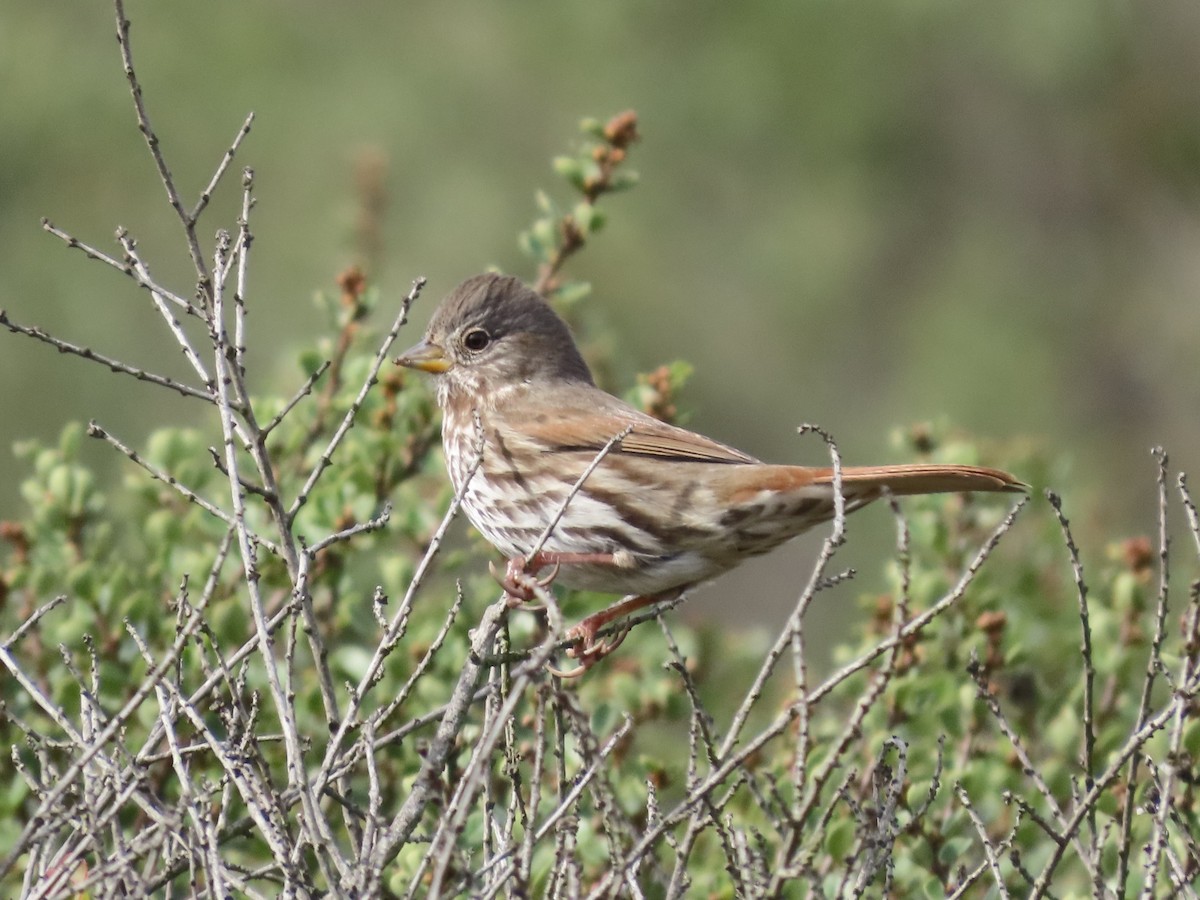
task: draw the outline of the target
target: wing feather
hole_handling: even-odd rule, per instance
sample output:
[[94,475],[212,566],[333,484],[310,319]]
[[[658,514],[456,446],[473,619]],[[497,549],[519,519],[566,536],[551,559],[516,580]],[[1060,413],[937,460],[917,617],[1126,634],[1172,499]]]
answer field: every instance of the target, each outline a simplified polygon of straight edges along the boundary
[[632,431],[611,451],[617,453],[705,463],[752,464],[760,461],[746,453],[699,434],[661,422],[639,411],[610,395],[600,395],[592,388],[585,398],[576,396],[574,391],[561,391],[555,399],[565,401],[554,406],[543,403],[531,408],[505,410],[505,418],[520,419],[519,430],[523,435],[544,446],[546,452],[578,450],[597,452],[614,436],[632,425]]

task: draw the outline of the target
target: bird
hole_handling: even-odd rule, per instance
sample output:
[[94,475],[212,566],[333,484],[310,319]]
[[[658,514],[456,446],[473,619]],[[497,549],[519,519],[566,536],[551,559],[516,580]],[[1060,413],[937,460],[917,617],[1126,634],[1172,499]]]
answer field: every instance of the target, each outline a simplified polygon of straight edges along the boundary
[[[514,604],[528,600],[553,580],[570,588],[626,596],[619,602],[587,617],[567,633],[578,675],[615,650],[629,629],[598,641],[599,629],[645,606],[678,598],[682,594],[836,516],[834,468],[766,463],[734,447],[648,415],[598,387],[565,321],[540,294],[515,277],[486,272],[463,281],[437,305],[422,340],[395,360],[396,364],[432,374],[442,415],[442,445],[450,480],[470,523],[509,561],[499,581]],[[1004,470],[970,465],[914,464],[840,467],[840,484],[845,512],[855,511],[881,496],[960,492],[1025,492],[1029,487]],[[550,568],[548,578],[533,577]]]

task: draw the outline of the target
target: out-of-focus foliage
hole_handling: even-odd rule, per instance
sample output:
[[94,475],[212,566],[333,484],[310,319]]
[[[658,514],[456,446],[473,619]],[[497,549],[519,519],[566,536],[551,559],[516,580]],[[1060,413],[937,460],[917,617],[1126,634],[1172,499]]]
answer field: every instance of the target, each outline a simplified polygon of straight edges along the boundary
[[[56,442],[32,440],[20,447],[22,510],[0,528],[0,635],[24,680],[4,679],[0,743],[15,747],[13,776],[0,804],[0,852],[16,842],[71,854],[69,866],[39,858],[40,887],[58,878],[60,896],[140,851],[137,839],[197,822],[196,839],[136,877],[183,891],[221,868],[258,888],[334,885],[329,859],[354,862],[359,845],[421,788],[430,802],[413,814],[421,828],[369,873],[397,892],[440,884],[447,894],[509,874],[520,893],[541,893],[558,877],[564,896],[628,872],[648,894],[772,895],[799,887],[834,895],[867,888],[907,896],[941,896],[974,877],[976,897],[998,881],[1020,894],[1044,873],[1056,896],[1076,896],[1118,876],[1141,885],[1143,847],[1153,847],[1160,888],[1194,876],[1195,697],[1200,599],[1193,591],[1181,630],[1167,619],[1149,540],[1120,543],[1092,573],[1085,653],[1067,543],[1043,505],[976,571],[978,548],[1005,531],[996,498],[920,498],[907,503],[886,593],[864,597],[850,639],[833,649],[833,663],[851,667],[824,680],[799,650],[820,640],[798,626],[770,651],[748,637],[644,626],[574,689],[536,672],[500,729],[487,725],[542,627],[534,615],[511,610],[503,639],[518,655],[481,659],[468,653],[469,628],[497,587],[458,553],[442,556],[441,579],[426,582],[377,678],[356,688],[378,646],[390,603],[405,592],[449,498],[436,447],[435,417],[427,387],[389,368],[287,532],[312,539],[368,522],[389,499],[395,508],[388,526],[314,551],[303,598],[315,615],[301,627],[290,570],[260,547],[252,572],[240,550],[220,566],[225,527],[170,486],[137,469],[108,487],[83,457],[84,429],[68,425]],[[379,294],[352,271],[340,279],[341,296],[319,298],[331,338],[299,356],[298,382],[332,358],[324,377],[265,441],[283,497],[295,497],[371,369]],[[186,427],[159,428],[142,408],[145,463],[221,507],[230,492],[211,410]],[[553,264],[571,230],[540,225],[569,222],[590,237],[601,219],[588,200],[563,214],[548,203],[523,243],[536,262]],[[447,690],[478,664],[492,693],[441,746],[426,734],[448,722]],[[640,379],[630,398],[668,420],[691,367],[675,362]],[[139,704],[52,809],[33,812],[115,712],[140,695]],[[898,454],[978,463],[976,448],[934,427],[901,436]],[[284,622],[269,666],[253,651],[226,669],[231,653],[255,646],[247,599],[259,591]],[[202,593],[204,625],[151,693],[146,655],[162,659]],[[339,740],[345,765],[307,805],[291,793]],[[262,488],[233,481],[256,533],[271,534]],[[1041,456],[1009,448],[1010,465],[1038,487],[1052,479]],[[327,667],[326,688],[355,711],[353,735],[340,734],[317,684]],[[812,576],[818,603],[847,591],[832,569]],[[1129,743],[1144,721],[1177,710],[1177,718],[1150,740]],[[274,787],[259,807],[244,792],[248,769]],[[21,637],[6,637],[56,594],[64,599]],[[559,173],[587,198],[588,172],[564,161]],[[184,705],[165,686],[189,693],[207,679],[219,687]],[[256,400],[258,421],[285,407],[281,396]],[[620,144],[606,131],[577,161]],[[327,841],[310,841],[314,819],[337,831]],[[1135,746],[1141,774],[1126,776],[1120,765]],[[603,601],[586,595],[568,599],[568,614]],[[272,858],[271,838],[305,850]],[[287,671],[286,695],[267,677],[276,665]],[[184,815],[159,815],[159,807],[192,802]],[[465,614],[447,619],[457,592],[466,600]],[[120,775],[141,807],[105,779]],[[939,611],[924,631],[911,626],[926,610]],[[275,834],[260,824],[265,814],[284,823]],[[16,893],[19,865],[0,884]],[[1077,800],[1098,785],[1072,826]],[[151,737],[166,720],[173,740]],[[749,689],[761,664],[765,684]]]
[[[999,855],[1006,886],[1017,895],[1029,889],[1014,860],[1036,877],[1056,848],[1026,811],[1014,832],[1020,803],[1055,819],[971,683],[970,668],[1001,705],[1041,779],[1064,807],[1086,781],[1080,761],[1085,743],[1078,611],[1065,546],[1044,506],[1029,515],[984,568],[960,603],[899,649],[885,693],[849,735],[846,722],[876,682],[888,656],[840,684],[812,707],[806,786],[836,752],[834,778],[801,824],[793,856],[782,858],[792,826],[785,813],[805,798],[794,791],[796,724],[761,747],[720,795],[725,833],[706,828],[690,843],[677,825],[674,846],[657,840],[640,868],[642,888],[659,897],[677,863],[679,840],[687,846],[686,889],[720,897],[732,891],[730,834],[755,835],[738,876],[763,887],[784,858],[797,874],[785,886],[840,896],[859,880],[899,896],[943,896],[985,862],[978,835],[955,790],[964,790],[994,842],[1010,841],[1020,856]],[[61,591],[68,600],[14,648],[56,702],[74,716],[84,701],[117,710],[147,673],[123,628],[127,620],[152,647],[171,642],[180,574],[206,571],[223,530],[211,517],[137,470],[116,491],[104,492],[78,457],[83,430],[71,425],[54,446],[24,445],[26,518],[5,525],[3,634],[8,634],[36,602]],[[656,825],[646,807],[649,784],[655,810],[673,811],[697,783],[688,735],[703,727],[722,733],[744,696],[764,647],[756,638],[671,626],[705,711],[698,721],[657,627],[648,622],[559,701],[583,718],[574,724],[528,711],[512,724],[511,749],[495,761],[489,808],[501,809],[528,786],[530,754],[554,727],[566,728],[561,766],[544,770],[543,803],[553,805],[561,772],[583,772],[594,757],[577,741],[602,741],[629,715],[637,729],[611,753],[602,777],[616,807],[606,809],[588,793],[578,805],[578,863],[589,882],[600,878],[637,837],[605,839],[616,822]],[[370,608],[376,584],[392,599],[402,594],[448,496],[436,451],[411,470],[412,447],[428,447],[431,423],[428,392],[394,374],[370,400],[323,487],[311,499],[301,531],[317,534],[363,519],[378,509],[380,485],[396,504],[391,527],[321,556],[312,593],[336,681],[360,678],[378,634]],[[1093,774],[1108,766],[1135,723],[1151,633],[1156,582],[1150,541],[1113,545],[1108,562],[1090,575],[1095,737]],[[860,597],[853,636],[833,651],[835,665],[849,664],[891,634],[900,601],[910,617],[938,602],[953,586],[1004,510],[993,501],[937,497],[905,502],[906,553],[888,566],[889,593]],[[436,710],[463,660],[468,628],[497,590],[477,564],[460,570],[461,554],[451,553],[442,568],[461,574],[468,607],[392,727]],[[1145,780],[1129,796],[1122,779],[1107,788],[1080,840],[1100,833],[1107,882],[1114,876],[1124,804],[1134,801],[1132,886],[1142,878],[1138,848],[1149,842],[1159,799]],[[439,633],[454,586],[444,579],[427,586],[375,693],[384,700],[398,691]],[[204,428],[154,432],[144,457],[202,492],[222,486],[208,460]],[[250,628],[236,565],[206,612],[211,647],[237,647]],[[389,747],[378,760],[384,810],[398,806],[421,761],[425,738]],[[22,729],[53,735],[55,730],[12,679],[6,679],[0,743],[23,746]],[[979,460],[971,445],[923,432],[904,437],[905,451],[959,463]],[[35,799],[15,783],[0,802],[0,848],[13,845]],[[297,679],[299,732],[317,741],[329,731],[313,679]],[[746,741],[786,711],[794,692],[782,672],[751,715]],[[1052,885],[1057,896],[1086,894],[1092,879],[1069,848]],[[421,842],[405,846],[384,878],[396,892],[407,889],[426,848]],[[276,437],[299,467],[318,402]],[[457,840],[456,858],[482,860],[484,819],[474,814]],[[47,784],[57,751],[38,740],[16,758]],[[80,672],[99,662],[87,701],[45,638],[51,632]],[[247,865],[268,863],[271,855],[250,834],[222,844]],[[542,890],[559,851],[548,841],[536,845],[530,878]],[[516,610],[508,634],[516,649],[538,640],[534,616]],[[1176,767],[1193,770],[1200,730],[1186,722]],[[1198,826],[1185,783],[1171,830],[1194,833]],[[170,758],[164,753],[143,774],[173,796]],[[187,756],[192,779],[222,777],[202,751]],[[261,670],[252,656],[237,678],[265,696]],[[468,725],[450,771],[465,766],[478,731]],[[277,566],[264,567],[264,583],[283,602],[287,586]],[[130,748],[156,719],[146,714],[122,731]],[[1168,759],[1166,730],[1145,746],[1150,760]],[[265,741],[256,752],[282,768],[282,747]],[[568,613],[594,608],[603,597],[569,598]],[[341,783],[351,797],[365,795],[370,785],[360,779]],[[366,359],[352,357],[344,371],[352,387]],[[266,736],[279,728],[266,704],[259,727]],[[1041,482],[1041,462],[1026,457],[1019,466]],[[199,676],[200,655],[187,653],[181,666]],[[1165,659],[1175,664],[1180,640],[1170,633]],[[967,896],[986,896],[990,870]],[[103,862],[94,858],[74,876],[83,880]],[[331,409],[344,409],[350,390],[329,399]],[[316,664],[298,651],[302,670]],[[440,801],[450,803],[452,775]]]
[[[532,189],[581,110],[638,109],[644,134],[637,166],[648,187],[621,199],[623,221],[572,273],[596,288],[595,316],[618,326],[611,341],[621,373],[647,369],[678,356],[695,363],[693,425],[765,458],[800,459],[791,426],[809,420],[831,429],[852,462],[883,457],[887,427],[946,414],[979,435],[1036,434],[1075,462],[1086,483],[1106,486],[1080,523],[1142,528],[1150,515],[1139,487],[1148,444],[1163,442],[1188,469],[1200,464],[1200,383],[1191,375],[1200,322],[1195,270],[1200,189],[1200,20],[1190,0],[1127,4],[1080,0],[1046,3],[769,2],[687,9],[621,0],[595,4],[355,4],[160,4],[130,4],[153,117],[183,184],[196,191],[248,109],[259,113],[247,158],[261,173],[256,284],[265,289],[254,327],[271,334],[276,382],[318,320],[307,298],[349,261],[365,262],[373,283],[393,295],[425,273],[434,297],[488,265],[519,271],[515,230],[529,219]],[[161,370],[179,362],[113,309],[134,303],[118,276],[99,278],[36,228],[41,215],[99,243],[123,223],[167,278],[186,267],[135,133],[104,4],[7,3],[0,11],[0,308]],[[31,433],[51,442],[63,419],[105,418],[118,432],[146,434],[139,410],[167,419],[169,402],[150,389],[90,376],[79,365],[45,366],[46,349],[6,339],[0,349],[0,452]],[[360,219],[355,188],[382,200],[371,223]],[[17,502],[15,479],[2,480],[0,511]],[[357,233],[380,226],[362,261]]]

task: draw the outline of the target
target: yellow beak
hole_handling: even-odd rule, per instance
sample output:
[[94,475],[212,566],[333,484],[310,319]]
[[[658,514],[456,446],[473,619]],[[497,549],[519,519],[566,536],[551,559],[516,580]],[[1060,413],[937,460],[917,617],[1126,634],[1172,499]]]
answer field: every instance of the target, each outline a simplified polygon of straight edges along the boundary
[[449,370],[452,366],[452,362],[446,356],[442,347],[436,344],[423,340],[394,360],[399,365],[435,374],[440,374]]

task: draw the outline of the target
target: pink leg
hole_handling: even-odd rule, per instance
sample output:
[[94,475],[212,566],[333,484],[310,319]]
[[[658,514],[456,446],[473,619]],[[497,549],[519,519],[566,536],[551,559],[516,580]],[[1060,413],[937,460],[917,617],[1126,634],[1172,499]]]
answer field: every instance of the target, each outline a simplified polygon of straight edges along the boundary
[[[537,589],[546,589],[557,575],[559,566],[563,564],[614,564],[614,555],[610,553],[562,553],[546,551],[540,551],[529,557],[518,556],[508,560],[504,574],[499,576],[494,566],[490,567],[493,575],[510,597],[518,601],[529,601],[535,598]],[[546,578],[538,579],[532,575],[549,566],[553,566],[553,570]]]
[[640,609],[661,601],[670,599],[677,595],[678,591],[670,591],[662,594],[646,596],[632,595],[583,620],[567,632],[566,639],[576,639],[576,645],[567,651],[568,656],[579,661],[579,666],[565,672],[550,667],[551,673],[559,677],[568,678],[578,677],[618,648],[629,633],[629,625],[612,637],[598,642],[596,638],[599,631],[610,623]]
[[[676,589],[653,595],[631,595],[599,612],[587,617],[567,632],[566,638],[577,643],[567,651],[571,658],[579,660],[579,665],[572,670],[562,671],[548,666],[549,671],[558,677],[571,678],[577,677],[618,648],[628,634],[629,627],[617,632],[613,637],[597,642],[597,633],[612,622],[645,607],[677,596],[681,591]],[[515,605],[535,599],[537,590],[548,588],[558,573],[559,566],[566,564],[615,565],[615,555],[610,553],[575,553],[540,551],[528,557],[519,556],[508,560],[503,576],[491,565],[491,572]],[[549,566],[554,566],[549,575],[539,579],[534,574]]]

